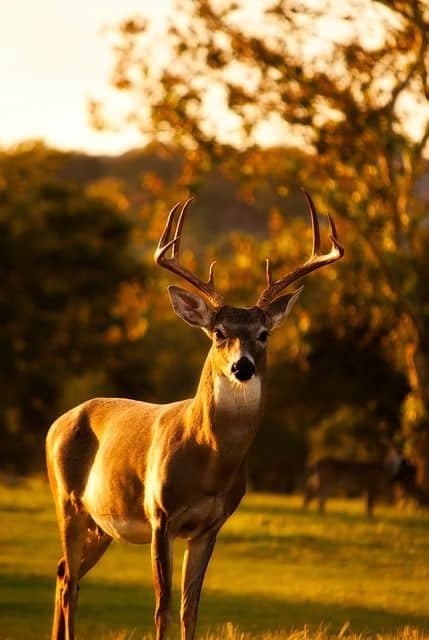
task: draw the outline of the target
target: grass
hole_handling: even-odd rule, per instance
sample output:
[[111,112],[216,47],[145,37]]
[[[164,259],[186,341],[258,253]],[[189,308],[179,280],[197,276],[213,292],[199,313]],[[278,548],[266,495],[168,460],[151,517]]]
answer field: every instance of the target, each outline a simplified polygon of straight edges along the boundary
[[[254,494],[249,495],[221,532],[207,576],[200,609],[199,638],[206,640],[325,640],[336,638],[351,640],[370,636],[385,640],[419,640],[429,637],[429,515],[378,507],[373,522],[364,517],[362,501],[331,501],[325,518],[314,512],[304,513],[297,497]],[[55,569],[60,553],[55,517],[49,489],[44,481],[34,479],[12,487],[0,487],[0,640],[48,639],[51,619]],[[151,633],[154,603],[148,546],[114,544],[96,567],[82,583],[78,615],[78,639],[139,640]],[[180,574],[179,565],[184,543],[175,544],[175,615],[177,619]],[[170,637],[179,638],[179,629],[176,621]]]

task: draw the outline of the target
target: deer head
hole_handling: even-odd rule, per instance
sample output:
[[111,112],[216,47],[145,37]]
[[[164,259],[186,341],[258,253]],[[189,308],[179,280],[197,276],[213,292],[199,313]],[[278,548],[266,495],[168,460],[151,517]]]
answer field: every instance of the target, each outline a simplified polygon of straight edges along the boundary
[[177,315],[191,326],[201,328],[212,340],[211,357],[216,370],[234,382],[244,383],[248,381],[265,367],[267,339],[271,331],[279,327],[289,314],[303,287],[287,293],[283,293],[287,287],[310,272],[334,262],[343,256],[344,250],[338,239],[334,222],[329,215],[331,245],[330,253],[322,254],[320,248],[320,232],[316,208],[309,194],[304,192],[311,218],[313,233],[313,251],[309,260],[278,280],[273,280],[269,260],[266,261],[266,285],[254,307],[242,308],[226,305],[222,296],[215,288],[214,275],[214,261],[210,266],[208,282],[202,281],[179,262],[181,235],[187,209],[192,199],[176,204],[170,212],[155,254],[155,262],[177,275],[194,286],[203,296],[176,286],[170,286],[169,291],[173,308]]

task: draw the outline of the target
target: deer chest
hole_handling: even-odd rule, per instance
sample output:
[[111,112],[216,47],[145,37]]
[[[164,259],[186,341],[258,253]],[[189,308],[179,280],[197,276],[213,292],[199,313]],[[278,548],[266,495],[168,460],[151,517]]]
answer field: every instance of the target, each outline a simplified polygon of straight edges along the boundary
[[169,528],[173,536],[177,537],[190,538],[195,537],[204,531],[221,525],[228,516],[226,508],[226,500],[224,496],[207,496],[181,508],[171,515],[169,519]]

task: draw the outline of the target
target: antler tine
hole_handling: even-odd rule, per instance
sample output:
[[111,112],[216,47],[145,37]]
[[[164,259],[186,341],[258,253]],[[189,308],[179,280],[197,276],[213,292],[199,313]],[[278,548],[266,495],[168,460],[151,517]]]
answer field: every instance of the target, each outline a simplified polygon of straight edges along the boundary
[[[179,202],[172,208],[168,216],[166,224],[154,255],[155,262],[187,281],[195,287],[210,301],[213,306],[218,307],[223,306],[223,297],[216,291],[214,281],[214,262],[211,263],[210,268],[209,278],[207,282],[203,281],[179,263],[181,234],[185,218],[186,211],[193,198],[190,198],[183,203]],[[174,237],[171,239],[172,230],[177,211],[181,207],[175,230]],[[166,257],[166,254],[170,247],[172,251],[171,257]]]
[[266,267],[265,271],[266,277],[266,282],[268,287],[271,286],[272,282],[272,274],[270,262],[269,258],[267,258],[266,261]]
[[169,240],[176,212],[181,205],[181,202],[177,202],[170,211],[167,220],[166,224],[159,240],[157,248],[154,255],[154,259],[157,264],[160,264],[160,261],[165,254],[168,250],[178,239]]
[[257,302],[257,306],[265,310],[269,305],[284,289],[297,280],[311,272],[326,265],[330,264],[341,258],[344,254],[344,249],[338,238],[334,221],[328,213],[330,228],[330,238],[332,243],[330,251],[326,254],[322,254],[320,248],[320,231],[317,210],[311,197],[308,192],[304,191],[304,196],[306,200],[310,215],[312,224],[313,236],[313,249],[312,254],[309,260],[286,275],[278,280],[273,281],[268,259],[266,263],[266,277],[267,285],[261,294]]
[[180,248],[181,234],[183,225],[185,218],[186,211],[189,205],[193,200],[192,196],[183,204],[181,209],[176,227],[175,238],[176,242],[172,245],[173,247],[172,258],[179,256],[180,252]]
[[217,261],[212,261],[209,268],[209,274],[208,285],[214,287],[214,269],[216,262]]
[[330,225],[331,232],[329,237],[330,237],[332,243],[337,249],[341,254],[341,258],[344,254],[344,248],[342,244],[338,239],[336,227],[335,223],[330,214],[328,214],[328,217]]
[[311,218],[313,234],[313,246],[312,257],[316,255],[320,255],[320,229],[318,220],[317,211],[313,201],[309,193],[303,189],[304,196],[306,200],[307,205]]

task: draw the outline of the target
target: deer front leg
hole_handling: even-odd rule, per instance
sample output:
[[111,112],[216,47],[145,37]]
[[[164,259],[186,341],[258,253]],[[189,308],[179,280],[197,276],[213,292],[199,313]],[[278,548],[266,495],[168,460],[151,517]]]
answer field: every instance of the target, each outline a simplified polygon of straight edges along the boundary
[[161,513],[152,527],[152,544],[151,548],[152,568],[156,602],[155,611],[156,640],[166,640],[171,618],[171,590],[172,572],[171,549],[171,544],[166,515]]
[[202,537],[189,541],[184,556],[182,575],[182,598],[180,615],[181,617],[181,636],[182,640],[193,640],[195,633],[200,595],[205,573],[216,541],[216,533],[211,533]]
[[376,493],[373,489],[369,489],[366,496],[366,511],[368,518],[372,518],[373,516],[374,505],[376,497]]

